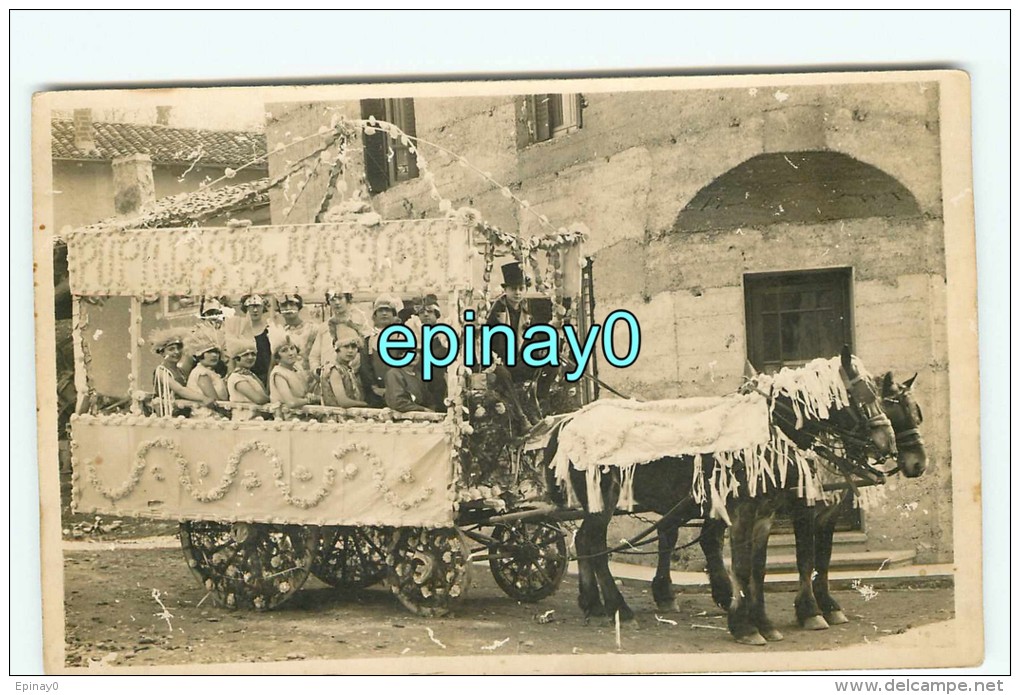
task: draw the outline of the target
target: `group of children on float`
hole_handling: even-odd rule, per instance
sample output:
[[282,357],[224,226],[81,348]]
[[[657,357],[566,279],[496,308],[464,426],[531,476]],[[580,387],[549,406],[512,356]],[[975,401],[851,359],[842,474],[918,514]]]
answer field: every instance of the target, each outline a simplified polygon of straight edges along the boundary
[[[302,315],[303,299],[297,294],[282,295],[276,302],[276,320],[269,319],[269,298],[254,294],[241,297],[238,316],[215,300],[204,302],[199,324],[188,333],[168,328],[153,335],[149,341],[164,361],[155,369],[153,411],[166,416],[177,414],[174,403],[189,402],[192,417],[251,419],[259,409],[251,406],[279,405],[292,413],[305,406],[390,408],[398,412],[445,412],[446,370],[435,369],[431,380],[421,378],[421,328],[438,323],[441,313],[436,295],[430,294],[406,308],[400,298],[392,295],[379,296],[372,305],[371,325],[352,303],[352,294],[340,291],[325,294],[330,318],[320,323],[309,321]],[[492,389],[503,400],[519,426],[527,430],[541,418],[538,403],[561,372],[532,368],[520,360],[509,361],[507,341],[493,340],[494,365],[490,369]],[[518,338],[516,350],[524,350],[523,335],[532,320],[525,294],[527,282],[519,262],[503,265],[503,294],[494,301],[485,323],[508,325]],[[413,362],[398,368],[384,364],[378,347],[381,330],[394,323],[409,325],[418,338]],[[442,357],[448,353],[444,335],[433,336],[432,354]],[[555,313],[548,319],[552,325],[562,326],[563,313]],[[246,405],[225,410],[221,402]]]
[[269,317],[270,298],[255,294],[241,297],[237,314],[214,298],[203,301],[199,323],[190,329],[171,328],[159,330],[149,337],[151,346],[163,359],[154,372],[152,411],[161,416],[181,414],[183,405],[189,408],[191,417],[229,417],[238,421],[263,416],[258,406],[283,406],[291,412],[308,405],[339,407],[388,407],[398,412],[445,411],[445,374],[424,383],[417,358],[406,368],[392,368],[382,362],[378,348],[379,333],[389,324],[401,322],[416,328],[436,322],[441,314],[436,296],[430,294],[406,309],[401,299],[391,295],[378,296],[373,305],[371,325],[352,303],[352,293],[339,291],[326,293],[329,318],[322,323],[309,320],[303,315],[303,297],[290,293],[275,300],[276,317]]

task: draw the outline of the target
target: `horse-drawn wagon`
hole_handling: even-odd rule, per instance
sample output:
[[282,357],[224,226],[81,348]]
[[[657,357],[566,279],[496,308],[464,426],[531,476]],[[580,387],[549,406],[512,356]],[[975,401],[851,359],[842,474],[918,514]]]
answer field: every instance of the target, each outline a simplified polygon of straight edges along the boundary
[[[357,303],[387,293],[405,298],[437,294],[446,324],[461,334],[465,308],[485,318],[493,265],[505,259],[523,263],[534,280],[530,301],[559,311],[582,328],[590,318],[582,308],[583,234],[575,229],[525,242],[482,224],[470,210],[438,219],[384,222],[360,219],[301,226],[235,226],[151,230],[95,227],[74,232],[67,238],[71,289],[74,296],[74,340],[80,405],[72,421],[73,505],[77,511],[178,521],[186,561],[200,582],[224,606],[275,608],[299,590],[310,573],[343,591],[385,580],[403,603],[420,614],[441,614],[464,591],[471,562],[487,559],[499,587],[518,600],[537,600],[555,591],[567,566],[565,534],[554,519],[520,520],[522,509],[535,509],[545,482],[528,467],[529,458],[510,445],[522,432],[488,386],[488,375],[467,368],[459,354],[447,369],[445,412],[396,412],[388,408],[262,405],[221,400],[214,407],[222,416],[184,417],[182,408],[160,408],[149,382],[154,366],[146,336],[175,322],[173,309],[183,298],[296,293],[313,298],[341,288]],[[98,407],[97,382],[114,382],[127,383],[129,396],[111,409]],[[590,389],[571,383],[572,400],[590,399]]]

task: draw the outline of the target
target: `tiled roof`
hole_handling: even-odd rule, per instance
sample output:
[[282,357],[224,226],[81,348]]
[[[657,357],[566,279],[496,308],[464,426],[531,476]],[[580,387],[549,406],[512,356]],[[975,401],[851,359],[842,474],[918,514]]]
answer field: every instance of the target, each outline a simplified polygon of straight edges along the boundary
[[[230,167],[240,166],[266,154],[266,139],[263,133],[240,131],[221,131],[177,128],[155,125],[103,122],[93,122],[93,136],[97,151],[85,153],[75,146],[74,124],[72,120],[53,119],[52,124],[52,158],[59,160],[79,160],[108,161],[118,157],[141,153],[150,155],[154,164],[180,164],[191,165],[198,158],[198,165],[212,165]],[[261,170],[268,168],[264,159],[251,167]]]
[[242,213],[269,205],[269,190],[279,183],[266,178],[244,183],[183,193],[158,199],[142,210],[132,215],[114,217],[83,227],[89,230],[107,230],[111,228],[130,229],[200,226],[212,218]]

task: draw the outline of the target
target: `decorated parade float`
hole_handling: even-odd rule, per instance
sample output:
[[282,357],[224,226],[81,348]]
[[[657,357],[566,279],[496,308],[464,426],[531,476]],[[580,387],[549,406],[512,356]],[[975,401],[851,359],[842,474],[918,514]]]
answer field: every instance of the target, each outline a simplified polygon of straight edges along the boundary
[[[248,295],[321,297],[340,289],[356,304],[387,295],[407,299],[435,294],[445,323],[462,335],[464,311],[472,308],[481,325],[495,296],[490,288],[493,268],[516,260],[530,276],[529,300],[584,330],[590,295],[582,296],[583,228],[575,227],[524,240],[493,228],[475,211],[441,204],[445,217],[384,222],[357,197],[330,205],[354,130],[389,125],[342,122],[323,138],[324,145],[291,167],[291,175],[322,165],[330,170],[330,186],[316,224],[255,227],[233,218],[224,227],[196,225],[286,180],[282,177],[206,210],[185,209],[186,198],[140,220],[122,220],[75,230],[67,238],[79,404],[72,419],[73,505],[76,511],[181,521],[181,540],[189,567],[217,601],[226,606],[275,607],[294,594],[310,573],[342,590],[386,580],[405,606],[426,614],[442,613],[466,586],[469,561],[488,558],[497,582],[510,596],[532,601],[555,590],[567,566],[565,534],[554,521],[532,524],[515,521],[512,514],[542,502],[545,482],[519,447],[524,428],[512,419],[506,401],[491,388],[492,374],[465,366],[459,353],[446,371],[445,412],[396,412],[388,408],[262,405],[222,400],[208,408],[159,398],[151,338],[174,323],[174,307],[192,304],[191,317],[201,298],[237,298]],[[561,409],[590,398],[592,387],[552,378]],[[115,402],[97,382],[126,383],[127,393]]]

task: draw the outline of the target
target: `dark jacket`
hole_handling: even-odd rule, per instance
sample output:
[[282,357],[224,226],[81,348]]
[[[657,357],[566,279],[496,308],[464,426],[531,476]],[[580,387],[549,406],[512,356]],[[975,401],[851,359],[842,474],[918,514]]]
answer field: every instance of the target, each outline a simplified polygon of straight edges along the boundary
[[386,389],[386,395],[385,400],[388,407],[399,412],[420,412],[437,410],[433,395],[419,374],[417,365],[400,368],[390,368],[385,377]]
[[531,324],[531,319],[528,300],[523,300],[519,309],[515,310],[508,303],[504,294],[494,301],[487,318],[486,325],[492,326],[501,324],[510,326],[517,337],[516,364],[512,367],[509,366],[507,357],[508,353],[507,341],[503,335],[493,335],[491,343],[493,356],[498,357],[507,368],[515,382],[525,381],[534,377],[535,370],[523,363],[522,358],[524,345],[523,334]]
[[372,390],[373,385],[381,389],[386,389],[386,374],[391,368],[383,362],[380,353],[376,350],[370,354],[369,349],[371,337],[364,339],[362,344],[360,366],[359,370],[366,401],[373,407],[380,407],[384,406],[383,399]]

